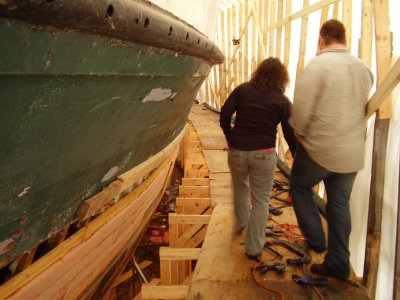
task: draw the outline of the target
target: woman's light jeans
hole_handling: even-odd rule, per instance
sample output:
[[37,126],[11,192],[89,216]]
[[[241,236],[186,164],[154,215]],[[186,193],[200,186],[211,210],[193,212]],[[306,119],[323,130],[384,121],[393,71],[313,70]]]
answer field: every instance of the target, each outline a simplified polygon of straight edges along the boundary
[[[273,186],[274,176],[277,160],[276,152],[274,150],[270,151],[261,150],[251,151],[243,151],[230,148],[228,151],[228,162],[231,172],[234,194],[234,208],[236,219],[236,230],[239,230],[247,225],[247,229],[245,239],[245,250],[248,255],[257,255],[261,253],[265,243],[265,237],[268,213],[268,205],[271,191]],[[251,201],[249,204],[249,195]]]

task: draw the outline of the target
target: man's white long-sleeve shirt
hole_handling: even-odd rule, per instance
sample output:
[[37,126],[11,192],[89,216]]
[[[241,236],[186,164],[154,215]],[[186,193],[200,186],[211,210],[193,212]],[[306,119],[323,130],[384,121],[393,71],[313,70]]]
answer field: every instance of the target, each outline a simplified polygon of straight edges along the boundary
[[300,80],[296,86],[291,123],[296,133],[303,136],[301,143],[314,161],[330,171],[340,173],[348,173],[356,171],[362,168],[364,163],[365,136],[366,130],[366,105],[373,82],[373,75],[366,65],[359,59],[354,56],[346,49],[324,48],[307,66],[303,72]]

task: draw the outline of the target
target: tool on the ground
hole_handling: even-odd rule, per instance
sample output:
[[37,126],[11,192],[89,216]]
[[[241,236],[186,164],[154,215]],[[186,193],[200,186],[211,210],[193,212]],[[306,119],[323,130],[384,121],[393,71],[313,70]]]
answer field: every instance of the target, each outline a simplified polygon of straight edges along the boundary
[[284,257],[283,256],[283,255],[274,249],[269,245],[267,243],[264,245],[264,249],[265,249],[271,252],[276,255],[280,258]]
[[278,208],[274,206],[269,204],[269,212],[274,215],[277,216],[282,214],[282,211]]
[[327,278],[323,277],[312,277],[311,275],[307,274],[306,274],[302,276],[294,274],[293,273],[292,278],[296,283],[297,283],[301,285],[311,286],[315,285],[316,286],[325,286],[329,283],[328,282]]
[[294,259],[287,259],[286,262],[291,265],[300,265],[309,263],[311,260],[311,256],[302,248],[289,242],[283,240],[277,239],[273,239],[271,240],[266,242],[267,245],[267,243],[274,244],[284,246],[284,247],[300,256],[300,258]]
[[274,230],[267,227],[266,230],[266,236],[272,236],[279,237],[282,233],[283,231]]
[[260,274],[265,274],[267,271],[271,270],[279,274],[281,274],[285,272],[285,265],[284,265],[281,263],[276,263],[278,262],[272,263],[267,262],[263,262],[257,266],[256,269]]

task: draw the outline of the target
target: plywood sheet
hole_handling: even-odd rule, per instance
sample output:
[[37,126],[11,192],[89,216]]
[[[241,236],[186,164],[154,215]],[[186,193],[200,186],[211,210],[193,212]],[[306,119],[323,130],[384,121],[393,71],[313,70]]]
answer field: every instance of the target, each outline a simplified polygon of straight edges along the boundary
[[208,168],[210,173],[225,173],[230,172],[230,170],[228,164],[227,151],[219,150],[204,150],[203,152],[207,162]]
[[213,206],[220,204],[233,204],[233,194],[231,174],[229,173],[211,173],[210,176],[210,184],[211,202]]

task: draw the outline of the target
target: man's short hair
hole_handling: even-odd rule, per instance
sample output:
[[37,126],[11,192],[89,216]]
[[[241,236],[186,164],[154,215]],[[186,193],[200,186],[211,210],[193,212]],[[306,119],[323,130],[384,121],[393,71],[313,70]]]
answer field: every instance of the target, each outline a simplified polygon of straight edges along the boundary
[[323,24],[320,30],[320,35],[324,40],[327,45],[329,45],[335,43],[346,44],[346,33],[344,25],[339,21],[335,19],[330,19]]

